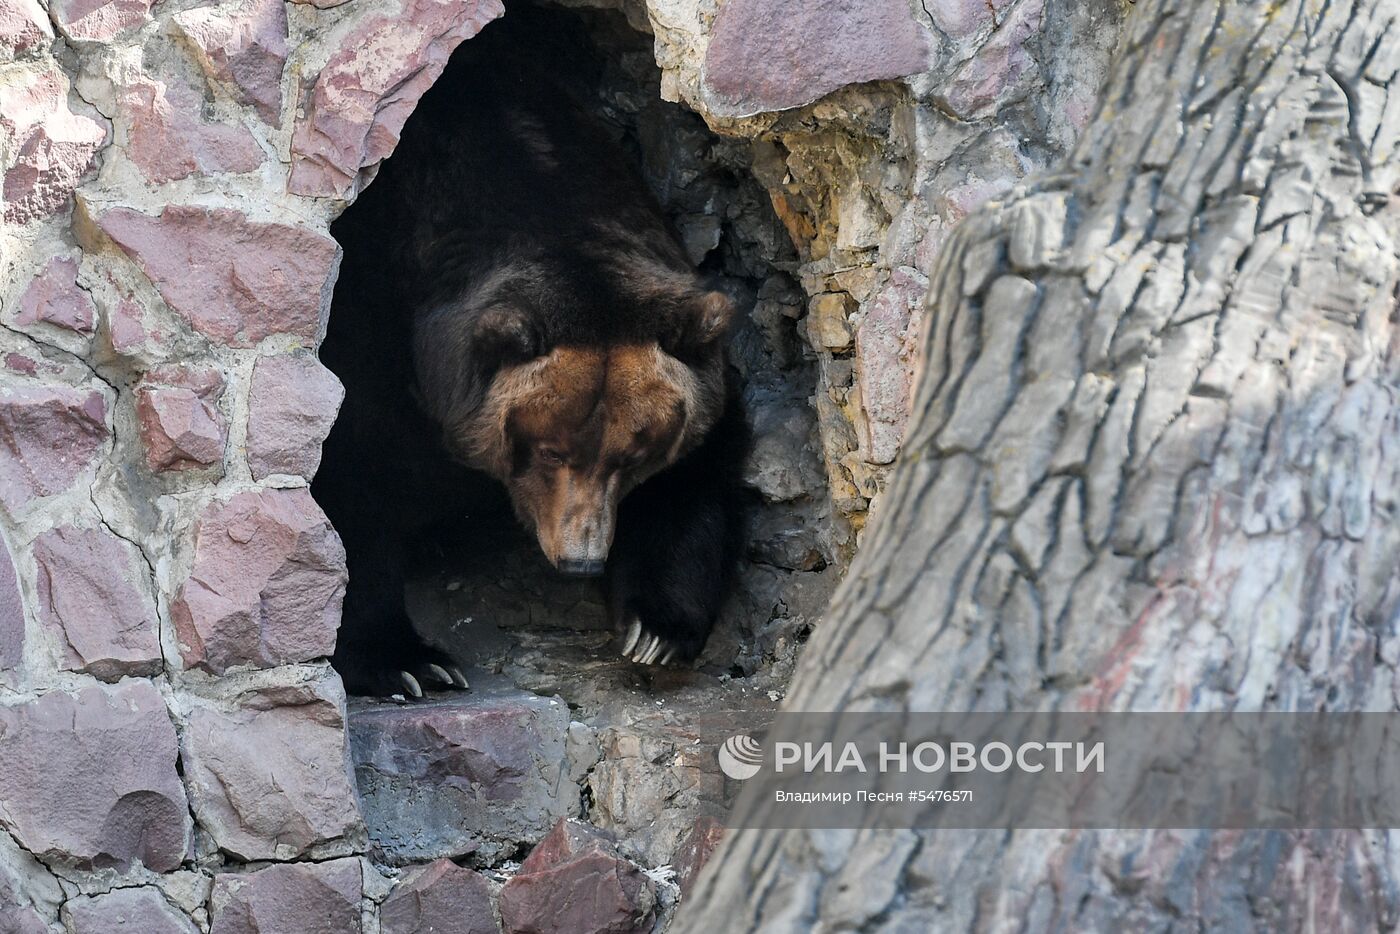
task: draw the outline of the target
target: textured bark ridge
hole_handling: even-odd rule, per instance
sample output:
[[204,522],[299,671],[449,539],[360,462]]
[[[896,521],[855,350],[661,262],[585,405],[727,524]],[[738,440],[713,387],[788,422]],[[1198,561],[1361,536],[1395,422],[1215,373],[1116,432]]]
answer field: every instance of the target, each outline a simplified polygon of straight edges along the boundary
[[[1400,226],[1395,197],[1400,161],[1400,12],[1389,2],[1161,2],[1138,3],[1104,96],[1065,172],[1020,189],[965,221],[949,239],[931,281],[922,367],[909,436],[880,516],[799,667],[787,709],[1394,710],[1396,699],[1400,462],[1395,345]],[[681,912],[679,930],[980,930],[1170,926],[1230,929],[1391,929],[1400,918],[1393,833],[1159,832],[738,832],[725,842]]]

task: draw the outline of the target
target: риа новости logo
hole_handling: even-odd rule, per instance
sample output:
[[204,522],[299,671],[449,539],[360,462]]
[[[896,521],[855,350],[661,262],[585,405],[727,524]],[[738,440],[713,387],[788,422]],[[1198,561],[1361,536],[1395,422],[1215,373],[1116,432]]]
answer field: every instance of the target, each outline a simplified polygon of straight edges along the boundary
[[763,761],[763,749],[757,741],[746,735],[740,734],[729,738],[720,747],[717,754],[720,766],[725,775],[736,780],[745,780],[751,778],[760,771]]

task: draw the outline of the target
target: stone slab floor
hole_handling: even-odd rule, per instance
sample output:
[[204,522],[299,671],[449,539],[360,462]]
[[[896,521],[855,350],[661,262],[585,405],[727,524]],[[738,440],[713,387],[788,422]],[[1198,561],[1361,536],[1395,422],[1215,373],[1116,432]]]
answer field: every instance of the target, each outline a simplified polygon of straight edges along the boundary
[[[456,655],[472,685],[469,692],[438,692],[417,703],[351,699],[350,742],[374,859],[390,867],[444,860],[439,887],[459,898],[472,891],[453,876],[466,866],[497,884],[482,891],[508,929],[647,930],[663,922],[719,838],[721,817],[735,785],[719,772],[714,750],[728,736],[762,728],[781,700],[780,677],[768,668],[746,677],[721,661],[734,647],[725,636],[692,668],[638,666],[621,658],[596,582],[563,579],[554,575],[522,532],[484,547],[458,542],[430,552],[409,591],[409,609],[423,633]],[[594,895],[576,901],[560,894],[576,888]]]

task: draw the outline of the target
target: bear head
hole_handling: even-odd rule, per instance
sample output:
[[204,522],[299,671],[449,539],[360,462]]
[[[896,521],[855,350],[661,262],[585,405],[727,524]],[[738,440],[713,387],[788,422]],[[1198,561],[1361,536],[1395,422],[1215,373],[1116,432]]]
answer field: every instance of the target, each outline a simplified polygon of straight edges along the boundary
[[583,576],[601,575],[610,549],[620,502],[633,489],[695,448],[715,424],[725,407],[724,339],[734,314],[734,304],[721,292],[696,289],[654,307],[653,326],[611,339],[553,340],[538,311],[525,303],[499,298],[479,308],[447,307],[425,317],[416,330],[415,352],[420,391],[430,414],[442,425],[446,447],[457,460],[491,475],[506,486],[518,518],[533,531],[546,558],[562,573]]

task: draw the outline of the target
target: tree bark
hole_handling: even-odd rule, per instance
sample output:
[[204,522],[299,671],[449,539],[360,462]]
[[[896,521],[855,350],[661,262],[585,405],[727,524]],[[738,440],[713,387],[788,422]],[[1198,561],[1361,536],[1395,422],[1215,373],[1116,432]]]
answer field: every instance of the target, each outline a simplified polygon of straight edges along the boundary
[[[1400,416],[1397,341],[1400,7],[1394,0],[1139,0],[1093,121],[1062,175],[1043,179],[966,219],[943,249],[928,302],[922,370],[904,454],[865,544],[798,668],[787,710],[1395,710],[1400,692]],[[1400,835],[1389,832],[750,831],[733,830],[680,912],[677,931],[879,931],[1145,928],[1385,930],[1400,922]]]

